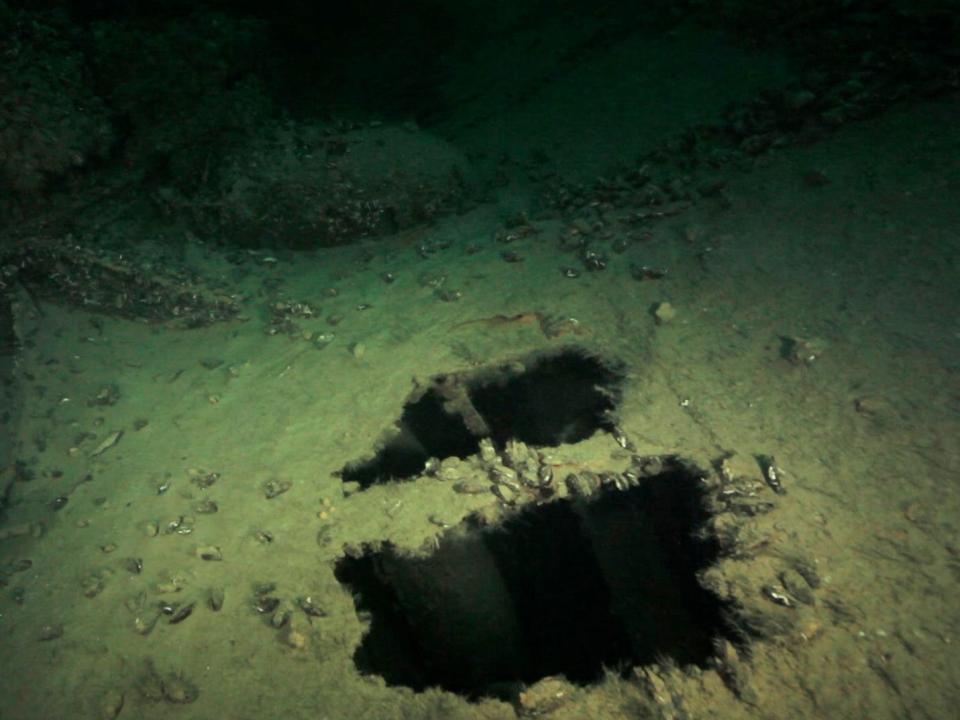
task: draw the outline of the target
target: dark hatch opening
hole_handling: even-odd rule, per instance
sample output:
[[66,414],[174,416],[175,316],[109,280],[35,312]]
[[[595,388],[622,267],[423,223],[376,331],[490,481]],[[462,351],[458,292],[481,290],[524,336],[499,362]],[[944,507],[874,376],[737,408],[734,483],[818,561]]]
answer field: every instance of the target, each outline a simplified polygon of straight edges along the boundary
[[353,657],[361,673],[381,675],[390,685],[404,685],[419,691],[435,685],[471,698],[490,696],[512,697],[521,686],[558,673],[575,683],[588,684],[601,679],[605,668],[623,671],[667,657],[682,665],[704,666],[713,652],[713,639],[725,634],[721,601],[698,584],[697,573],[717,560],[719,548],[701,533],[707,518],[697,473],[676,467],[625,491],[606,490],[590,501],[562,500],[522,509],[495,527],[471,527],[470,521],[442,535],[438,549],[427,557],[404,556],[389,543],[337,561],[336,575],[353,593],[357,610],[370,616],[370,628]]
[[598,430],[609,430],[623,375],[611,365],[579,349],[569,349],[520,364],[438,376],[408,399],[394,427],[395,431],[370,459],[347,464],[339,473],[344,482],[357,482],[363,488],[382,482],[409,479],[421,474],[429,458],[465,457],[477,453],[481,437],[490,437],[499,449],[511,438],[536,446],[553,446],[585,440]]

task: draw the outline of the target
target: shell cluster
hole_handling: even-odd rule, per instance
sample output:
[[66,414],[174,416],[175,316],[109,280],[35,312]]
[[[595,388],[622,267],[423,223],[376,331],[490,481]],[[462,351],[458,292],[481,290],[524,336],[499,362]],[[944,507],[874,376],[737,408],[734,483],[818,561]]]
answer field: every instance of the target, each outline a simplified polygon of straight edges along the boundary
[[79,245],[69,235],[63,238],[32,238],[0,256],[0,291],[18,282],[36,296],[121,318],[150,322],[166,322],[182,327],[200,327],[234,318],[239,313],[239,298],[183,272],[171,269],[171,265],[138,263],[125,256],[102,249]]
[[502,452],[498,450],[490,438],[482,438],[479,444],[479,452],[466,461],[454,457],[439,461],[432,459],[427,462],[426,473],[436,475],[438,479],[453,481],[453,489],[460,494],[478,494],[493,493],[503,504],[511,506],[527,501],[543,501],[553,496],[556,490],[553,484],[553,468],[538,451],[522,442],[512,439],[507,441]]

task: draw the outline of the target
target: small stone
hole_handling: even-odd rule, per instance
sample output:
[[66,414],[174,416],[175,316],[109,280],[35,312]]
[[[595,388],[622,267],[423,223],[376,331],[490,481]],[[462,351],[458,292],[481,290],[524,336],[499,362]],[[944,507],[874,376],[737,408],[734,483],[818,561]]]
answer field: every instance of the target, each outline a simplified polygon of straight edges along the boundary
[[51,624],[42,626],[38,635],[39,641],[50,641],[58,639],[62,637],[64,629],[61,623]]
[[113,447],[117,445],[123,436],[124,432],[122,429],[111,433],[90,453],[90,457],[96,457],[104,453]]
[[444,302],[454,302],[462,298],[462,293],[460,290],[452,289],[442,289],[437,291],[437,297]]
[[183,588],[184,582],[180,577],[174,576],[166,580],[157,583],[155,587],[156,592],[162,594],[167,594],[180,592]]
[[207,605],[212,611],[217,612],[221,610],[225,600],[225,592],[223,588],[219,587],[215,587],[210,589],[207,596]]
[[821,579],[816,568],[812,563],[800,558],[795,558],[792,564],[793,569],[807,584],[812,589],[818,589],[821,585]]
[[5,540],[10,538],[21,537],[32,534],[32,527],[30,523],[22,523],[17,525],[7,527],[0,530],[0,540]]
[[310,596],[299,598],[298,603],[301,610],[307,615],[311,617],[325,617],[327,614],[323,608]]
[[588,497],[600,487],[599,478],[588,472],[583,472],[579,474],[575,473],[568,474],[565,479],[564,484],[569,494],[578,497]]
[[315,348],[319,349],[323,349],[329,345],[333,341],[335,337],[334,333],[325,332],[323,333],[318,333],[314,336],[312,341]]
[[861,396],[854,399],[854,409],[860,415],[874,420],[895,418],[897,413],[896,407],[890,399],[884,396]]
[[166,522],[164,526],[164,534],[177,534],[184,535],[192,533],[195,520],[194,516],[179,516]]
[[808,584],[801,575],[794,570],[790,569],[784,569],[779,574],[779,578],[783,587],[787,590],[788,593],[802,603],[809,605],[813,605],[815,601],[813,594]]
[[461,481],[456,483],[452,486],[454,491],[459,494],[470,495],[480,495],[489,492],[490,488],[489,484],[479,482]]
[[935,522],[936,518],[935,508],[918,501],[911,501],[903,506],[903,516],[912,523],[920,527],[930,526]]
[[129,612],[136,613],[142,610],[146,602],[146,594],[143,590],[138,593],[127,597],[124,601],[124,605]]
[[270,619],[271,626],[278,629],[284,627],[289,621],[294,609],[293,605],[290,601],[284,600],[278,606],[273,613]]
[[104,695],[100,703],[100,712],[99,717],[103,720],[113,720],[118,716],[122,709],[124,704],[124,694],[120,691],[116,689],[110,689]]
[[192,469],[187,473],[191,475],[191,483],[202,489],[210,488],[220,478],[220,474],[216,472],[200,471]]
[[804,338],[792,336],[781,336],[780,356],[795,365],[809,365],[815,362],[823,353],[826,349],[826,342],[818,338]]
[[351,345],[350,349],[351,353],[355,360],[360,360],[364,357],[366,350],[365,344],[358,342]]
[[452,519],[449,519],[437,514],[430,514],[428,517],[428,521],[435,526],[445,529],[452,527],[455,523]]
[[568,702],[573,693],[574,688],[561,676],[550,676],[541,679],[536,683],[525,688],[518,696],[518,703],[525,715],[542,715],[551,713],[561,707],[564,703]]
[[152,616],[146,617],[139,615],[134,618],[133,626],[135,631],[139,634],[144,636],[149,635],[156,625],[160,615],[156,614]]
[[273,478],[264,484],[264,494],[267,499],[272,499],[288,491],[292,486],[292,481],[284,479],[278,480]]
[[255,584],[253,588],[253,594],[258,598],[263,598],[273,592],[277,589],[277,583],[269,581]]
[[280,604],[280,599],[270,596],[258,596],[254,606],[258,613],[262,614],[266,614],[275,612]]
[[465,473],[465,465],[461,459],[455,456],[444,459],[441,463],[440,468],[435,476],[442,481],[455,481],[461,479]]
[[195,606],[195,602],[190,602],[178,608],[171,613],[168,622],[171,624],[177,624],[183,621],[191,615]]
[[211,545],[209,546],[201,546],[196,549],[195,553],[198,558],[207,561],[221,561],[223,558],[222,552],[220,548],[216,546]]
[[285,644],[294,649],[299,650],[305,649],[307,645],[307,636],[302,632],[291,627],[287,631],[284,637]]
[[102,592],[104,588],[104,582],[98,577],[92,576],[85,579],[83,583],[83,594],[88,598],[94,598]]
[[661,302],[656,304],[653,310],[653,315],[657,325],[663,325],[673,321],[676,316],[676,309],[668,302]]
[[117,545],[114,543],[108,543],[99,547],[104,554],[108,554],[112,553],[117,549]]
[[162,690],[164,699],[172,703],[179,704],[185,704],[194,702],[199,695],[199,689],[179,673],[175,673],[167,676],[162,680]]
[[158,535],[159,531],[159,525],[155,522],[148,522],[144,527],[144,534],[148,537],[154,537]]
[[496,483],[489,487],[491,491],[499,500],[508,505],[514,505],[516,502],[520,493],[513,485],[500,483]]
[[144,699],[153,702],[158,702],[164,699],[164,694],[163,681],[154,667],[152,661],[147,660],[144,673],[136,679],[135,684],[136,688]]
[[731,453],[722,459],[720,466],[721,473],[725,481],[729,482],[745,479],[756,483],[764,482],[762,471],[755,458],[744,454]]
[[[489,438],[484,438],[480,440],[479,446],[481,458],[485,464],[495,463],[498,459],[498,451]],[[523,372],[523,370],[519,368],[518,373]]]
[[117,385],[106,385],[100,388],[95,396],[87,401],[88,407],[101,406],[113,406],[120,398],[120,391]]
[[194,504],[193,508],[196,513],[201,514],[213,514],[218,512],[218,506],[216,502],[210,499],[204,499]]

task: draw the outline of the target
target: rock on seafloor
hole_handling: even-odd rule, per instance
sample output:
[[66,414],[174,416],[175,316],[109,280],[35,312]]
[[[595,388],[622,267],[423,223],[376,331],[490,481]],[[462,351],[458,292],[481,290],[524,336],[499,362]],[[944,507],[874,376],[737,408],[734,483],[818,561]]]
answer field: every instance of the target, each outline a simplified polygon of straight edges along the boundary
[[102,720],[112,720],[119,715],[124,705],[124,694],[120,691],[114,688],[107,691],[101,699],[99,707],[99,718]]

